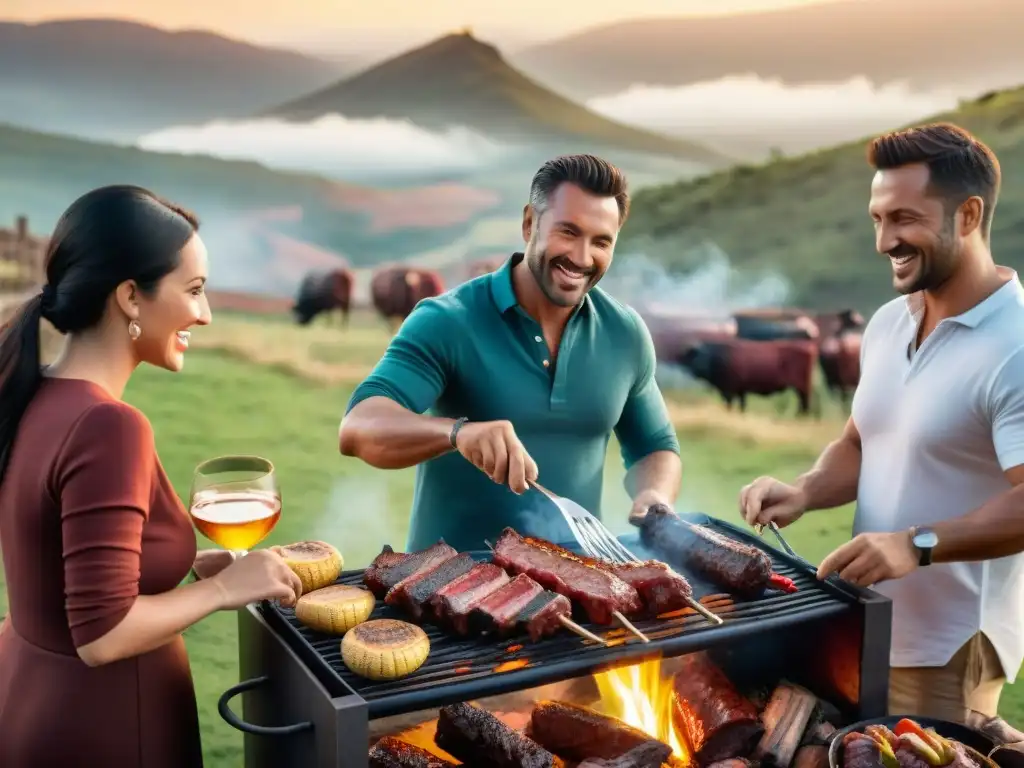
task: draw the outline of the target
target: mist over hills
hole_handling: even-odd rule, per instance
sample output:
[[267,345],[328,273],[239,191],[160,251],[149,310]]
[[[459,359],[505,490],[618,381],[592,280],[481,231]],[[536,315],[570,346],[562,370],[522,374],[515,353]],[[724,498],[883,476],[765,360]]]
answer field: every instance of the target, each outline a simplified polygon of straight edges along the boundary
[[379,118],[404,119],[424,128],[439,130],[460,126],[509,143],[574,147],[570,151],[585,151],[609,147],[694,161],[712,167],[721,167],[731,162],[725,155],[695,143],[650,132],[606,119],[538,84],[509,65],[498,49],[466,33],[451,34],[386,61],[347,79],[269,109],[262,115],[304,122],[336,113],[347,118]]
[[955,88],[965,96],[1024,82],[1024,50],[1019,41],[1019,31],[1024,28],[1024,4],[1002,0],[977,0],[968,4],[952,0],[837,0],[826,3],[714,17],[639,19],[593,27],[509,54],[512,64],[576,100],[616,93],[635,85],[681,85],[752,73],[764,78],[779,78],[788,83],[833,82],[863,76],[878,84],[904,80],[919,90]]
[[253,45],[205,31],[170,31],[128,21],[101,19],[85,19],[34,24],[0,23],[0,120],[32,129],[95,138],[123,140],[169,125],[207,121],[219,117],[240,117],[264,109],[297,92],[317,88],[355,69],[356,62],[331,62],[298,53]]
[[[852,305],[869,312],[894,296],[888,259],[875,253],[873,226],[866,212],[873,172],[865,160],[866,139],[821,151],[756,166],[743,165],[697,179],[639,190],[616,252],[622,254],[640,253],[682,271],[700,268],[688,256],[699,243],[712,242],[729,254],[732,265],[742,270],[759,269],[777,270],[791,281],[790,301],[799,306],[818,308]],[[988,94],[961,107],[914,124],[936,120],[951,121],[975,133],[996,152],[1003,170],[1003,185],[991,232],[995,261],[1024,272],[1024,180],[1014,170],[1024,166],[1024,87]]]

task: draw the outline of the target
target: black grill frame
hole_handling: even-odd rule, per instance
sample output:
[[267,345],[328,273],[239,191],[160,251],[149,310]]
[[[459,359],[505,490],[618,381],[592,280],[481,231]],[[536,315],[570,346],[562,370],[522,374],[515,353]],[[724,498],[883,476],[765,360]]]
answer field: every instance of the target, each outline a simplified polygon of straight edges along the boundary
[[[652,640],[647,645],[620,629],[580,623],[600,635],[627,638],[625,643],[602,647],[566,631],[532,644],[528,638],[511,637],[502,639],[461,638],[429,625],[422,625],[431,641],[431,654],[417,672],[398,681],[376,682],[365,680],[348,671],[341,659],[340,638],[311,631],[294,619],[294,611],[264,601],[258,608],[268,625],[293,650],[332,697],[356,696],[364,701],[370,720],[518,691],[595,673],[607,668],[662,657],[673,657],[807,622],[848,613],[852,605],[885,601],[876,594],[836,580],[818,581],[813,566],[771,546],[748,531],[718,519],[702,517],[691,521],[706,524],[727,536],[761,548],[771,557],[776,572],[793,579],[800,591],[792,594],[770,593],[756,600],[740,600],[720,593],[713,586],[679,569],[691,581],[695,594],[726,621],[715,627],[693,611],[677,618],[640,620],[633,623]],[[635,534],[619,538],[625,546],[641,557],[657,556],[643,547]],[[378,601],[372,617],[408,619],[403,613]],[[363,570],[343,572],[337,583],[361,585]],[[496,673],[495,666],[524,658],[530,666]],[[489,559],[488,551],[470,553],[478,560]],[[881,640],[888,643],[888,625]],[[455,671],[470,665],[468,673]]]

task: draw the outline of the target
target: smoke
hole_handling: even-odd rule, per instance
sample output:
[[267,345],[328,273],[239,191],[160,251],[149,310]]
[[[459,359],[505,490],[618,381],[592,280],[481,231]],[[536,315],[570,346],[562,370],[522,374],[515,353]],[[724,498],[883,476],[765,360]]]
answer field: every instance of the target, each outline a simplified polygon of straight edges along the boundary
[[339,115],[329,115],[309,122],[291,123],[275,119],[236,121],[219,120],[198,126],[171,127],[145,135],[136,141],[139,147],[146,150],[188,154],[199,153],[226,159],[255,161],[277,170],[311,172],[349,181],[371,178],[377,180],[415,175],[465,172],[488,166],[506,155],[510,148],[466,128],[454,127],[438,132],[425,130],[407,121],[386,119],[349,119]]
[[350,569],[368,565],[386,543],[398,551],[403,551],[406,542],[409,520],[409,499],[411,495],[406,486],[412,483],[412,472],[401,473],[403,482],[395,482],[396,478],[364,472],[354,477],[342,476],[335,480],[325,502],[323,511],[310,530],[310,538],[329,542],[341,550],[345,558],[345,568]]
[[726,319],[734,311],[783,305],[790,292],[790,284],[782,274],[770,271],[758,273],[743,272],[732,267],[728,255],[714,243],[706,243],[681,254],[681,262],[700,265],[695,269],[685,273],[670,272],[663,264],[642,254],[619,255],[601,285],[619,300],[632,306],[643,314],[665,318],[702,316]]
[[624,92],[590,100],[587,105],[595,111],[617,120],[650,129],[696,139],[757,141],[764,147],[775,146],[785,151],[802,151],[854,139],[957,107],[958,95],[950,91],[919,92],[902,83],[877,86],[862,76],[842,82],[788,85],[777,79],[764,79],[749,73],[678,87],[632,86]]
[[[686,330],[711,330],[716,325],[727,323],[733,312],[784,305],[791,291],[790,282],[782,275],[773,271],[741,271],[733,267],[727,254],[714,243],[706,243],[678,254],[682,263],[698,265],[688,272],[674,272],[643,254],[619,255],[601,285],[619,300],[635,308],[643,317],[652,333],[660,359],[673,356],[672,347]],[[659,361],[657,376],[659,385],[667,389],[681,389],[694,386],[696,382],[683,367]]]

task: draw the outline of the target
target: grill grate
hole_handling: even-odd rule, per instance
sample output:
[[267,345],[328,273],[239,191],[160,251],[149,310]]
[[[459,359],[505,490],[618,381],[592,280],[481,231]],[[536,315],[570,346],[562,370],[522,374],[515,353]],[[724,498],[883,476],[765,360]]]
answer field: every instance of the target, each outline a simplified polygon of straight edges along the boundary
[[[765,544],[760,538],[711,517],[710,526],[729,536],[761,547],[772,557],[776,572],[793,579],[800,591],[790,594],[770,592],[758,600],[740,600],[716,592],[711,585],[679,569],[688,578],[701,602],[726,619],[724,625],[711,625],[691,608],[668,617],[633,622],[652,642],[644,644],[620,627],[604,627],[582,622],[584,627],[613,642],[605,648],[565,631],[534,644],[526,636],[501,639],[459,637],[429,625],[423,625],[432,645],[429,657],[416,673],[399,680],[374,682],[350,673],[341,658],[339,637],[325,635],[306,628],[295,619],[294,611],[266,602],[259,607],[269,624],[284,637],[333,696],[356,694],[367,702],[371,719],[390,716],[518,690],[577,677],[628,661],[635,663],[647,658],[676,656],[770,630],[842,613],[862,597],[855,588],[846,589],[818,581],[811,567]],[[379,600],[370,619],[408,617]],[[634,536],[620,538],[628,548],[642,558],[653,557]],[[363,570],[344,572],[337,583],[361,586]],[[489,552],[472,553],[477,559],[487,560]]]

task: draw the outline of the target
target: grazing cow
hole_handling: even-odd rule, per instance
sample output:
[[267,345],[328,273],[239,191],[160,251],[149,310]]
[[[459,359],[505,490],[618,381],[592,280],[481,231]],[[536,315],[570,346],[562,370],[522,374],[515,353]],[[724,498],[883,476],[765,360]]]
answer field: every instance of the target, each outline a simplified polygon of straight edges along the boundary
[[409,315],[420,300],[439,295],[445,291],[443,279],[434,271],[408,267],[395,266],[382,268],[375,273],[371,281],[371,292],[373,304],[379,313],[393,327],[397,318],[398,325]]
[[814,320],[819,329],[820,337],[823,340],[851,330],[862,331],[866,325],[864,317],[856,309],[846,309],[838,312],[822,313],[814,316]]
[[473,279],[477,277],[492,273],[500,268],[504,264],[505,258],[490,258],[477,260],[469,264],[467,269],[468,279]]
[[329,313],[336,309],[340,310],[342,325],[347,328],[354,281],[353,273],[348,268],[337,268],[325,272],[321,271],[308,273],[301,282],[296,303],[292,309],[293,314],[300,325],[307,325],[318,315],[325,312]]
[[813,390],[813,378],[817,352],[816,343],[804,340],[785,340],[755,341],[737,338],[702,342],[684,352],[679,362],[695,376],[707,382],[719,392],[730,410],[734,399],[739,399],[740,411],[745,411],[747,394],[768,395],[791,389],[795,390],[799,399],[799,414],[808,414]]
[[819,361],[827,387],[834,395],[838,395],[845,408],[849,404],[850,398],[859,383],[860,367],[860,356],[862,337],[862,331],[851,329],[823,340],[819,346]]
[[784,318],[768,319],[735,314],[734,319],[736,323],[736,334],[738,338],[759,341],[795,339],[808,340],[816,340],[819,336],[818,327],[814,320],[806,315],[802,315],[796,318]]

